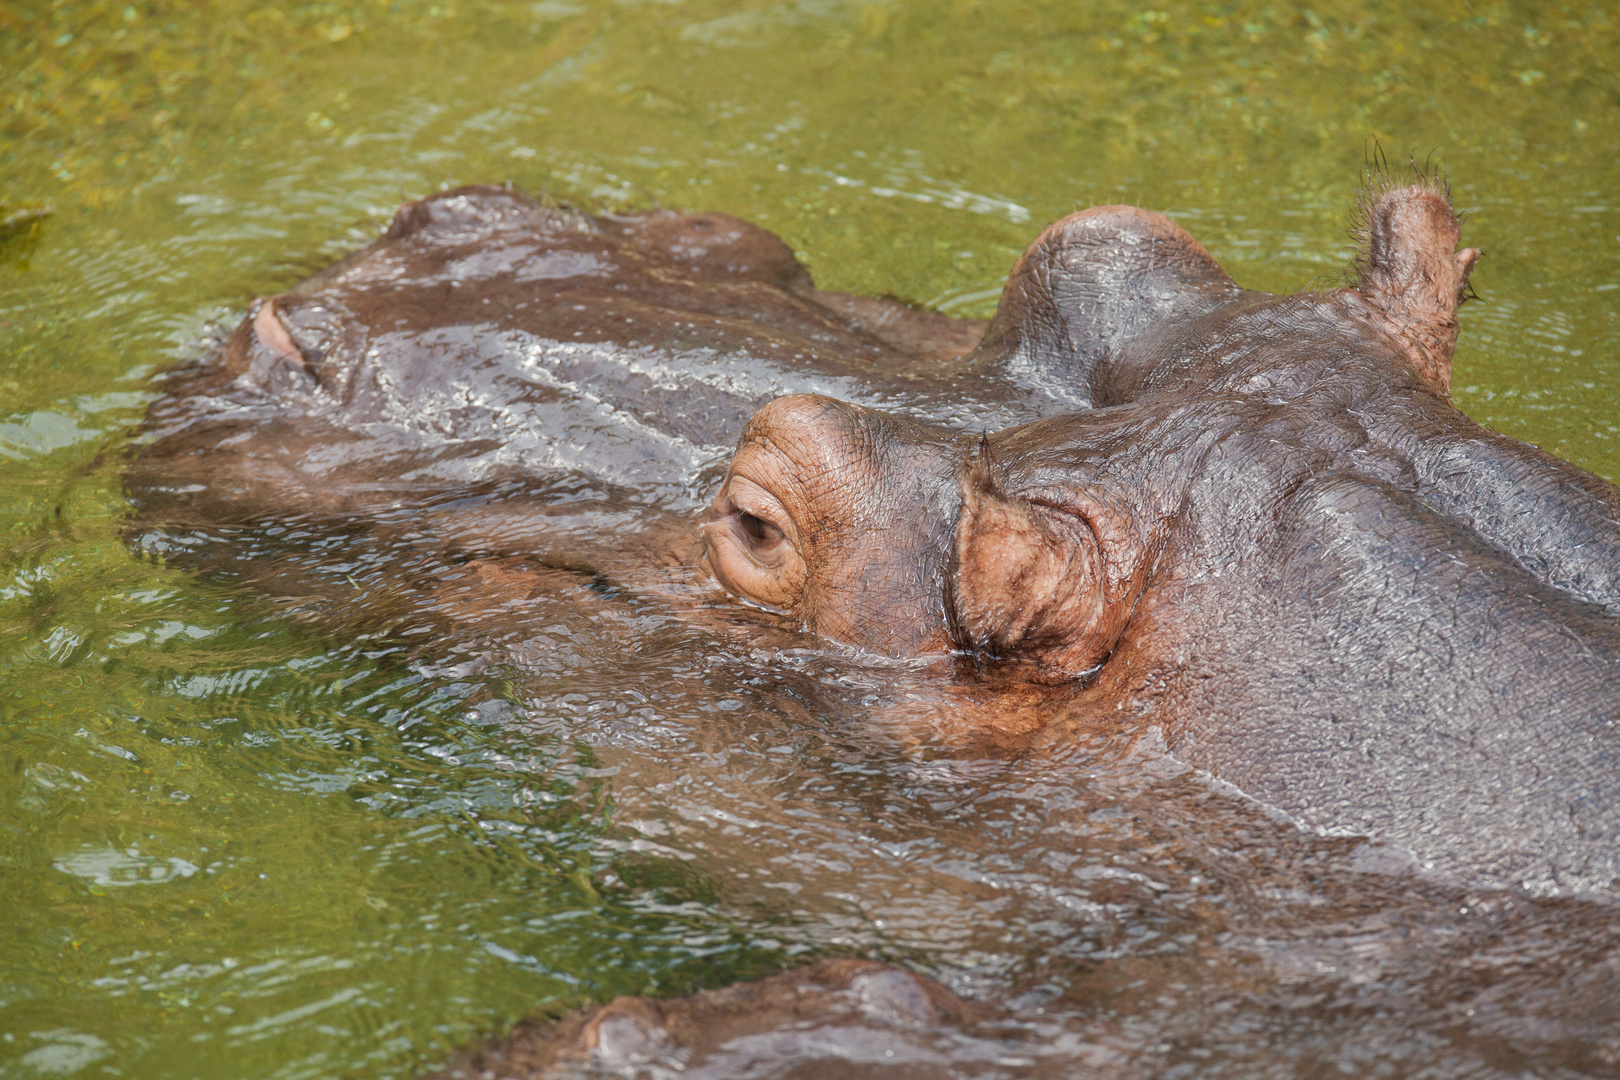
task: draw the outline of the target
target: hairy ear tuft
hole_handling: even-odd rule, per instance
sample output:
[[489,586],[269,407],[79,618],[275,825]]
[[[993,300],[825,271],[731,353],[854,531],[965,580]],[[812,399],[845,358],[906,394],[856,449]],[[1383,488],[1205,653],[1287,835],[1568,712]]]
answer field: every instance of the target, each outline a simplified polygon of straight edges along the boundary
[[1453,359],[1458,333],[1457,309],[1471,296],[1469,277],[1482,252],[1472,248],[1458,248],[1460,221],[1450,202],[1449,189],[1436,173],[1416,169],[1406,184],[1385,169],[1369,173],[1358,207],[1352,233],[1359,249],[1351,287],[1369,307],[1373,323],[1396,340],[1413,369],[1444,396],[1449,396]]
[[956,529],[956,564],[949,594],[957,645],[980,659],[1032,662],[1061,677],[1078,677],[1096,669],[1112,650],[1124,628],[1140,586],[1140,550],[1115,512],[1082,493],[1066,491],[1049,498],[1043,492],[1024,497],[1004,495],[997,487],[981,455],[962,482],[962,513]]

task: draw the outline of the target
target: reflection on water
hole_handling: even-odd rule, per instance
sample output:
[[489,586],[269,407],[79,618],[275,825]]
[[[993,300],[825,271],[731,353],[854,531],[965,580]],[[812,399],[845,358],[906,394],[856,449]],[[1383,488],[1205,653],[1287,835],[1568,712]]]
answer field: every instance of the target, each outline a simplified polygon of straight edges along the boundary
[[96,887],[123,886],[165,882],[170,880],[189,877],[198,872],[198,867],[176,856],[164,860],[144,855],[135,846],[122,851],[111,848],[83,848],[76,852],[57,859],[53,865],[57,869],[84,879]]
[[935,673],[853,656],[692,592],[675,573],[521,576],[338,532],[246,530],[207,541],[229,556],[192,575],[180,534],[126,546],[120,458],[161,365],[196,355],[248,306],[373,237],[397,201],[453,181],[506,180],[599,209],[659,204],[720,209],[764,222],[802,252],[821,283],[985,314],[1003,273],[1041,224],[1080,204],[1128,200],[1173,213],[1247,285],[1287,291],[1335,271],[1354,174],[1374,137],[1395,155],[1437,147],[1485,260],[1476,279],[1487,303],[1465,307],[1457,400],[1477,418],[1619,476],[1615,26],[1609,12],[1486,3],[1433,15],[1392,5],[1318,7],[926,4],[133,4],[88,1],[0,10],[2,219],[46,205],[53,213],[0,233],[0,664],[0,1070],[9,1075],[405,1076],[521,1016],[626,993],[686,993],[830,953],[897,960],[1016,1015],[1018,1072],[1084,1064],[1103,1075],[1616,1075],[1620,948],[1612,904],[1458,888],[1357,837],[1319,837],[1115,731],[1097,731],[1056,752],[962,742],[962,724],[984,701]]

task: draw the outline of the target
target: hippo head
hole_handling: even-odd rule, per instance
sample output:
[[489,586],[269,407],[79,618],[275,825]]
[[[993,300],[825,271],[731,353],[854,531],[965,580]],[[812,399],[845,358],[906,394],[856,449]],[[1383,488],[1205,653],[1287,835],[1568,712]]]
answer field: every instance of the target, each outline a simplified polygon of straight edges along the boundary
[[1076,411],[990,435],[964,435],[814,395],[777,399],[751,418],[705,529],[706,565],[723,588],[749,602],[796,617],[810,631],[897,657],[953,650],[980,665],[1013,666],[1042,680],[1069,680],[1095,671],[1121,642],[1146,591],[1246,563],[1264,579],[1263,551],[1323,474],[1372,488],[1411,481],[1419,432],[1458,432],[1469,424],[1447,400],[1458,310],[1477,251],[1458,251],[1456,220],[1442,186],[1429,182],[1377,190],[1366,201],[1357,278],[1346,288],[1282,297],[1240,289],[1190,235],[1161,216],[1131,207],[1101,207],[1074,214],[1046,230],[1015,267],[990,330],[970,365],[976,376],[1038,388]]

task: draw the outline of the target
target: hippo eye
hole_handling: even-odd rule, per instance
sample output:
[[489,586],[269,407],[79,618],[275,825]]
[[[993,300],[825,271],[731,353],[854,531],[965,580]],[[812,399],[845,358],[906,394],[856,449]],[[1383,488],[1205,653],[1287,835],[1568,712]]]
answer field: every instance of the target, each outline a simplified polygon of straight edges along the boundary
[[788,507],[765,486],[735,472],[729,477],[711,506],[709,521],[703,527],[704,565],[723,589],[746,601],[779,612],[791,612],[802,602],[807,573],[806,561],[798,551],[794,520]]
[[773,550],[784,538],[783,530],[769,521],[747,512],[739,510],[737,517],[739,529],[747,539],[750,546],[756,553],[765,554]]

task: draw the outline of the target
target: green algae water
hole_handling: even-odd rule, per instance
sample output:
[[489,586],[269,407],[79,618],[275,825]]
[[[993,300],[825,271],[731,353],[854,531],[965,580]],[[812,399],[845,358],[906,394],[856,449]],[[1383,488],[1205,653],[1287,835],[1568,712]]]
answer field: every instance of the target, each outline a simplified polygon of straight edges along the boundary
[[[1495,961],[1370,960],[1368,917],[1317,875],[1345,853],[1255,825],[1246,850],[1203,855],[1185,776],[1135,776],[1130,757],[1105,753],[1069,774],[972,769],[863,732],[886,675],[827,657],[728,652],[654,611],[605,631],[591,614],[559,609],[543,661],[492,663],[465,642],[425,649],[383,629],[335,634],[239,584],[187,574],[128,546],[119,468],[161,368],[202,353],[247,307],[376,236],[400,201],[457,183],[504,181],[593,211],[657,206],[728,211],[781,233],[825,287],[896,296],[958,314],[989,315],[1009,265],[1045,224],[1080,206],[1127,201],[1168,213],[1206,244],[1243,286],[1285,292],[1338,280],[1358,174],[1372,156],[1433,163],[1449,175],[1468,244],[1484,249],[1456,363],[1456,402],[1474,418],[1620,479],[1620,20],[1599,4],[1176,4],[677,0],[670,2],[13,3],[0,9],[0,1077],[409,1077],[516,1020],[628,993],[680,994],[766,973],[813,955],[875,955],[1071,1024],[1106,1075],[1415,1075],[1612,1075],[1620,1045],[1535,1034],[1535,1007],[1458,992]],[[1555,942],[1563,915],[1513,898],[1470,898],[1366,892],[1434,939],[1484,941],[1501,928]],[[1065,806],[1081,827],[1044,839],[1014,805]],[[1064,892],[1035,869],[1077,846],[1087,851]],[[1005,841],[977,863],[946,850],[975,831]],[[1495,911],[1490,926],[1456,928],[1433,912]]]

